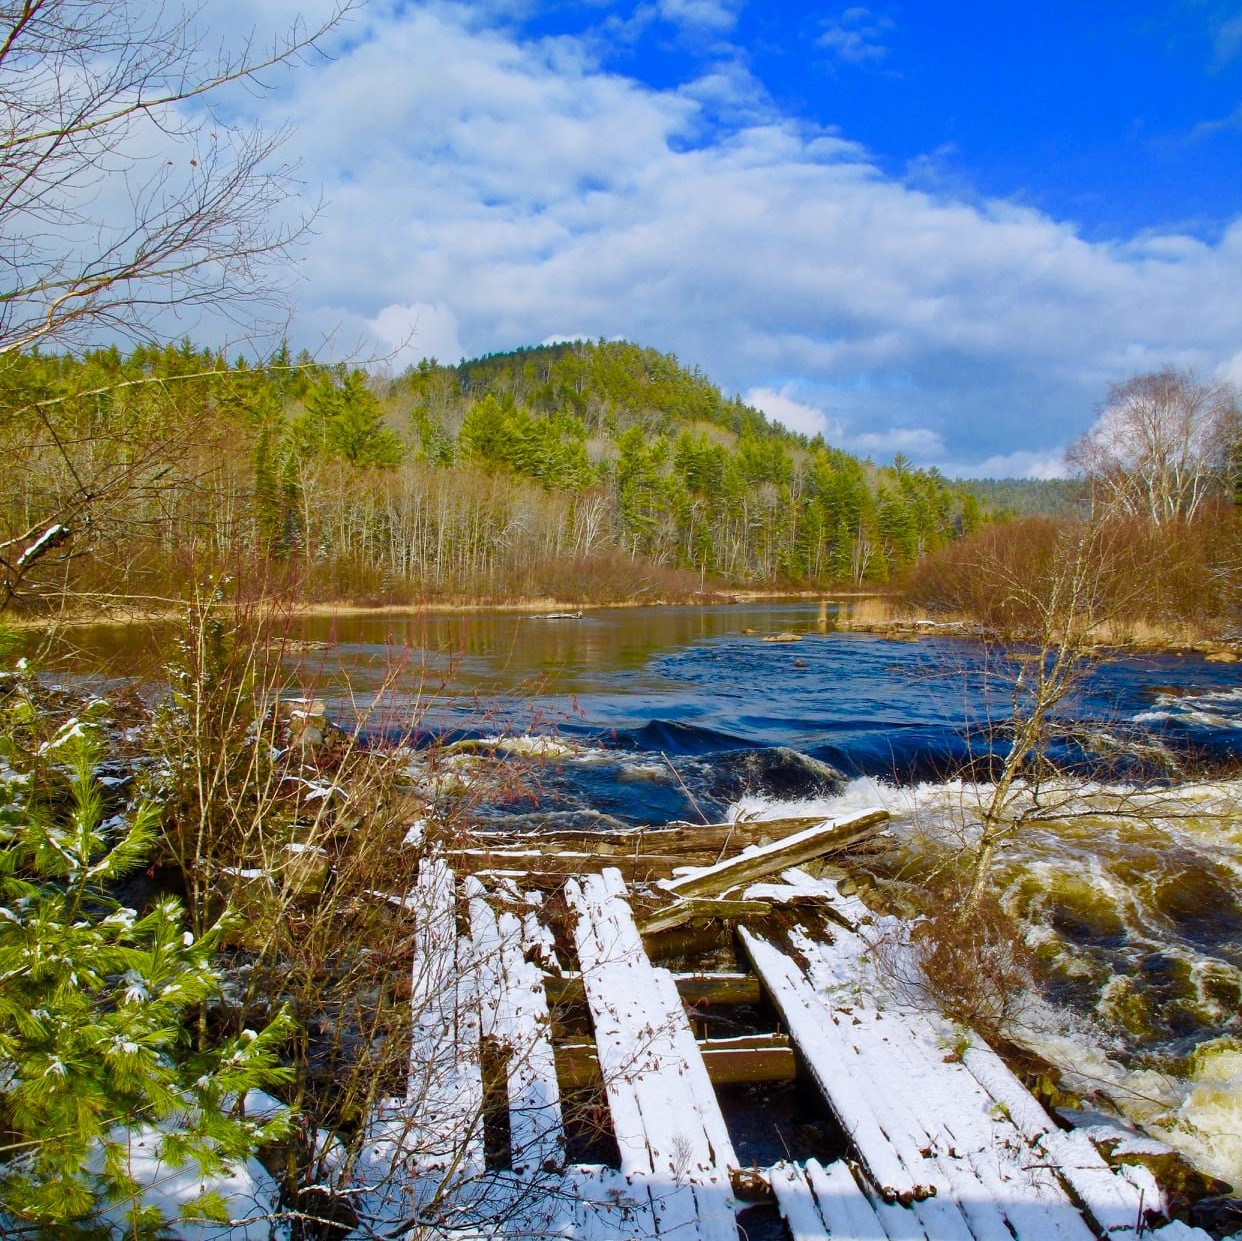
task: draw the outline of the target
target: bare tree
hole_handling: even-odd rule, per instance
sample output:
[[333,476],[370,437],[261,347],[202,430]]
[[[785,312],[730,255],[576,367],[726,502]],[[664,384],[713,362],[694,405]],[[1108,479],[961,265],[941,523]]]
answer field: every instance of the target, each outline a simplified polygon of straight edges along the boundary
[[110,401],[122,390],[146,389],[155,402],[174,406],[169,377],[115,375],[93,394],[24,389],[18,355],[35,347],[71,348],[112,338],[154,339],[167,312],[206,309],[252,328],[256,316],[273,329],[285,321],[282,285],[291,246],[307,232],[310,215],[282,213],[282,205],[296,190],[295,167],[277,156],[285,134],[235,123],[223,107],[230,86],[261,91],[274,71],[308,58],[353,2],[337,0],[323,22],[309,27],[300,21],[263,47],[253,36],[233,51],[208,47],[193,14],[138,0],[0,0],[0,379],[7,390],[0,399],[4,447],[29,469],[24,503],[10,506],[0,530],[0,611],[37,578],[42,589],[64,580],[64,561],[105,537],[106,515],[120,513],[137,487],[149,490],[186,447],[176,438],[186,420],[172,420],[173,432],[135,440],[91,417],[87,431],[66,412],[71,404]]
[[277,210],[295,189],[293,165],[274,161],[284,135],[231,122],[213,102],[230,83],[262,88],[265,73],[306,57],[339,19],[349,3],[338,4],[322,24],[309,28],[299,23],[267,47],[248,42],[236,53],[205,48],[189,13],[176,14],[139,0],[0,0],[0,257],[6,272],[0,295],[0,355],[45,343],[76,344],[106,332],[140,338],[166,309],[210,306],[217,314],[265,300],[271,308],[280,266],[309,222],[305,216],[285,221]]
[[1094,426],[1074,442],[1067,453],[1068,463],[1085,476],[1105,510],[1164,524],[1178,517],[1193,518],[1212,494],[1226,492],[1230,455],[1238,435],[1239,415],[1236,389],[1226,382],[1201,382],[1192,371],[1168,367],[1161,371],[1137,376],[1111,387]]

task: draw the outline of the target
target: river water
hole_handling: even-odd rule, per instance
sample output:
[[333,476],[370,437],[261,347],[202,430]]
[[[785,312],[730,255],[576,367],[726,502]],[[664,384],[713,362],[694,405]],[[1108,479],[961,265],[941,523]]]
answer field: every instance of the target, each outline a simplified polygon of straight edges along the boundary
[[[522,757],[519,794],[477,808],[484,823],[539,829],[844,811],[882,804],[895,815],[896,865],[907,877],[969,828],[970,807],[985,795],[986,766],[978,761],[997,740],[990,724],[1008,709],[1008,681],[979,644],[942,638],[901,641],[831,630],[832,609],[811,602],[606,610],[560,620],[516,614],[385,616],[351,614],[301,620],[289,666],[343,724],[361,717],[370,736],[412,740],[496,738],[520,752],[531,735],[548,738],[540,758]],[[1055,755],[1075,773],[1064,795],[1074,814],[1023,833],[1004,850],[997,869],[998,884],[1044,966],[1046,986],[1024,1017],[1023,1040],[1068,1073],[1071,1087],[1106,1100],[1215,1176],[1242,1186],[1242,692],[1242,669],[1187,654],[1128,654],[1091,668],[1065,714],[1081,726]],[[1139,778],[1151,783],[1141,816],[1116,812]],[[81,634],[80,646],[102,652],[133,641],[103,631]],[[791,632],[800,642],[764,642]]]

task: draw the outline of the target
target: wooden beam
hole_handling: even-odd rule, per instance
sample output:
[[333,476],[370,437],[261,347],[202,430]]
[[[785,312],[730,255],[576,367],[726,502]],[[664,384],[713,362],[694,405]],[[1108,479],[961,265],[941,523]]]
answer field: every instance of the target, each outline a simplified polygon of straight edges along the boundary
[[[788,1036],[781,1034],[760,1034],[720,1040],[697,1040],[697,1046],[713,1085],[741,1083],[786,1082],[795,1080],[797,1069],[795,1052]],[[595,1043],[578,1042],[558,1045],[555,1049],[557,1073],[562,1091],[597,1085],[602,1081]]]
[[732,889],[832,853],[839,852],[875,836],[882,832],[891,817],[887,811],[875,810],[849,820],[827,821],[778,842],[699,871],[662,882],[661,887],[675,896],[718,896]]
[[[722,1005],[757,1004],[761,998],[761,986],[756,976],[748,973],[674,973],[673,978],[683,1002],[698,1005]],[[544,975],[544,988],[550,1004],[563,1006],[585,1003],[585,993],[580,974],[571,974],[563,976]]]
[[745,917],[764,916],[771,912],[771,903],[759,900],[729,900],[707,897],[692,897],[679,900],[646,921],[640,928],[640,933],[646,937],[699,918],[736,919]]
[[759,979],[752,973],[674,973],[673,977],[679,993],[684,1002],[696,1005],[713,1005],[758,1004],[762,995]]

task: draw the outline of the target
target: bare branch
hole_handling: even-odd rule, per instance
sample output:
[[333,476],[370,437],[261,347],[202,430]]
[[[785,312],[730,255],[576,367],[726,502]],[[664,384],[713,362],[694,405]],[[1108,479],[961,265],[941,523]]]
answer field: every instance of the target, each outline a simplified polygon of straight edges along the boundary
[[213,97],[231,84],[264,89],[266,72],[308,57],[353,4],[344,0],[314,29],[297,23],[265,50],[248,40],[238,52],[206,54],[188,13],[174,14],[136,0],[0,0],[0,271],[0,354],[43,344],[77,344],[109,331],[140,340],[163,310],[202,307],[239,314],[245,306],[280,311],[281,264],[308,228],[314,212],[282,218],[280,207],[296,192],[295,166],[275,160],[285,132],[269,133],[227,121],[212,107]]

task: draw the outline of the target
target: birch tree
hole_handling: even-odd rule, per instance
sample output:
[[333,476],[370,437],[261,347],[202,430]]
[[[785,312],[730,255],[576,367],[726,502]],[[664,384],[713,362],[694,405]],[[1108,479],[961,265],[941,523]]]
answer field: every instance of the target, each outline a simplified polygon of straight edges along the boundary
[[1146,519],[1159,526],[1180,517],[1193,520],[1213,494],[1226,495],[1231,452],[1237,440],[1239,424],[1237,392],[1229,383],[1200,381],[1192,371],[1167,367],[1161,371],[1137,376],[1111,388],[1094,425],[1073,443],[1067,455],[1068,462],[1086,478],[1105,512]]

